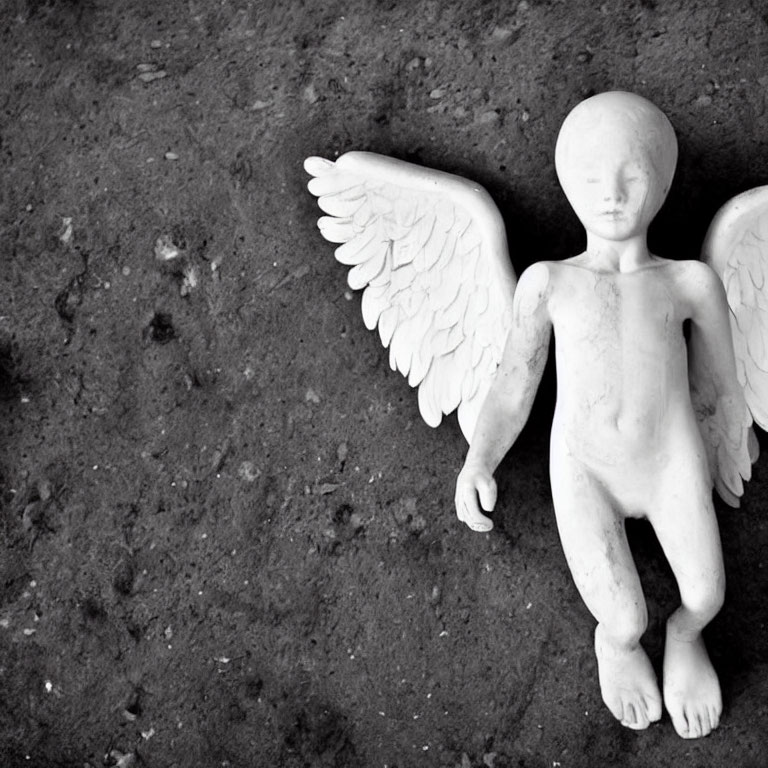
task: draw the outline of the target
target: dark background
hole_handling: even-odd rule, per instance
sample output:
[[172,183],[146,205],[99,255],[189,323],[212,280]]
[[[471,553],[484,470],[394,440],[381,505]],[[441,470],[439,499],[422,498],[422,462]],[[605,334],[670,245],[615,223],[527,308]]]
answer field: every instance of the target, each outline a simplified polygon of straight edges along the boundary
[[[0,364],[0,481],[2,488],[0,583],[0,762],[4,766],[324,766],[545,768],[764,765],[768,735],[768,662],[766,584],[768,457],[759,460],[740,511],[718,505],[728,577],[727,605],[707,632],[726,707],[720,728],[704,741],[678,739],[667,717],[641,734],[620,727],[601,703],[592,646],[593,622],[572,585],[557,539],[548,487],[547,442],[555,379],[549,369],[530,424],[499,472],[501,494],[494,533],[478,536],[456,522],[452,506],[453,484],[466,448],[453,417],[435,431],[422,424],[413,394],[360,318],[359,297],[346,293],[345,272],[316,230],[317,204],[307,192],[303,158],[365,148],[462,174],[486,185],[505,216],[516,271],[541,258],[567,258],[583,246],[583,234],[556,182],[552,157],[559,124],[573,105],[597,91],[626,88],[646,96],[667,112],[679,135],[680,163],[672,192],[651,233],[652,248],[668,258],[695,258],[712,215],[730,196],[768,181],[768,7],[758,0],[597,2],[326,2],[6,0],[0,3]],[[630,530],[651,613],[645,645],[659,667],[665,618],[677,605],[676,587],[649,528],[640,522]],[[155,258],[158,239],[181,254],[167,263]]]

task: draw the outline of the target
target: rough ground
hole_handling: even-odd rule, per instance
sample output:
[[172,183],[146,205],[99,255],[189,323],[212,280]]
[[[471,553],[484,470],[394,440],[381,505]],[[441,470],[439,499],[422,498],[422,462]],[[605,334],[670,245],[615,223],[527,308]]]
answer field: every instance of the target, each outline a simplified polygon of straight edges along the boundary
[[[551,158],[558,126],[570,107],[592,92],[615,88],[637,91],[663,107],[677,128],[682,156],[674,190],[652,233],[652,246],[664,256],[695,257],[712,214],[732,195],[768,181],[768,9],[761,0],[596,2],[337,2],[0,0],[0,363],[0,536],[0,764],[5,767],[150,766],[154,768],[286,766],[521,768],[763,766],[768,745],[768,566],[768,453],[759,461],[740,512],[718,506],[729,580],[727,605],[708,632],[712,656],[722,678],[726,707],[720,730],[699,743],[679,740],[668,719],[640,734],[616,725],[600,700],[591,643],[592,623],[572,584],[558,544],[548,489],[546,444],[555,382],[550,369],[529,427],[500,471],[501,499],[493,534],[475,535],[457,524],[451,506],[454,479],[466,450],[454,419],[433,431],[419,420],[415,398],[360,319],[359,297],[346,294],[344,271],[315,229],[316,206],[305,188],[304,156],[368,148],[471,177],[486,185],[505,215],[517,272],[536,259],[572,256],[583,236],[557,185]],[[651,533],[640,523],[631,532],[652,616],[646,644],[658,666],[664,618],[677,605],[674,583]],[[158,242],[181,255],[165,263],[154,255]]]

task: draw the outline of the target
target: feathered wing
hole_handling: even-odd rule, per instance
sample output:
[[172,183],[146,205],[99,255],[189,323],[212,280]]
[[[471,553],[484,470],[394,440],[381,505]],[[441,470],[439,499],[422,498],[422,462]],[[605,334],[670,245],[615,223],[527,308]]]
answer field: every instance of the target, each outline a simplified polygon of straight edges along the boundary
[[[758,446],[751,424],[752,418],[763,430],[768,430],[768,185],[738,195],[723,206],[712,221],[703,246],[702,259],[722,278],[730,311],[730,324],[736,363],[736,375],[744,393],[748,414],[747,419],[734,412],[728,422],[706,424],[706,430],[709,434],[708,449],[716,457],[719,470],[715,481],[722,498],[735,507],[742,492],[740,476],[748,480],[751,462],[757,458]],[[736,478],[731,483],[725,482],[723,477]]]
[[338,261],[351,267],[347,280],[352,289],[363,289],[362,308],[364,322],[371,331],[377,327],[382,342],[390,351],[390,366],[407,377],[410,385],[418,388],[419,409],[428,426],[438,426],[444,416],[458,407],[459,424],[469,442],[483,400],[498,367],[512,318],[512,298],[517,280],[509,260],[504,224],[496,206],[483,188],[460,177],[369,152],[348,152],[334,162],[313,156],[305,160],[305,169],[313,177],[307,186],[326,215],[317,221],[322,235],[329,241],[340,244],[335,253]]

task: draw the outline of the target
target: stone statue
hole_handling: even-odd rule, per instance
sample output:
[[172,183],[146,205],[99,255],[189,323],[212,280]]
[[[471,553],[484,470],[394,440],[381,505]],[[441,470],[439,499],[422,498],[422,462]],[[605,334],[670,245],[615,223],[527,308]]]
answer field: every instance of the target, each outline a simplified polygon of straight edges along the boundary
[[426,423],[435,426],[454,408],[470,447],[455,487],[457,516],[474,531],[490,531],[497,492],[493,474],[527,421],[554,333],[558,392],[551,437],[550,472],[555,514],[566,559],[581,597],[596,620],[595,643],[602,697],[614,716],[628,728],[643,729],[662,716],[662,698],[652,666],[640,643],[647,624],[646,604],[623,524],[627,516],[648,518],[677,579],[682,604],[668,619],[663,670],[663,702],[680,737],[703,737],[717,727],[722,709],[720,686],[700,634],[722,605],[725,582],[719,533],[712,500],[712,485],[729,505],[737,506],[758,451],[751,421],[768,426],[768,293],[762,293],[768,262],[768,186],[737,196],[718,213],[707,235],[702,261],[665,260],[647,251],[646,230],[667,196],[677,160],[677,142],[670,122],[657,107],[635,94],[609,91],[582,102],[566,117],[557,141],[555,160],[559,180],[587,235],[586,251],[562,262],[543,261],[528,267],[517,282],[509,262],[503,221],[485,190],[465,179],[369,153],[351,152],[333,162],[309,157],[310,189],[327,215],[318,221],[323,236],[339,244],[337,260],[352,267],[348,277],[351,288],[363,288],[362,309],[367,328],[378,329],[393,366],[418,390],[419,406]]

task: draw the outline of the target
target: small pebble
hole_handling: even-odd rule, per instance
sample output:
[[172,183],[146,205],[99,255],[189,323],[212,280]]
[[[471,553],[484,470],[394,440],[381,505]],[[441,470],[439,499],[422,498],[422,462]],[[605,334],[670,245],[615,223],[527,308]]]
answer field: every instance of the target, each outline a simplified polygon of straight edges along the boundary
[[514,29],[497,26],[493,30],[491,34],[491,38],[493,42],[501,43],[509,39],[514,33]]
[[260,470],[256,467],[252,461],[243,461],[238,471],[238,475],[247,482],[250,483],[254,482],[260,476]]
[[62,217],[62,224],[63,230],[59,237],[59,239],[63,244],[67,245],[72,240],[73,232],[72,217]]
[[43,479],[38,482],[38,491],[39,497],[41,501],[47,501],[51,498],[52,494],[52,490],[51,483],[47,479]]
[[160,70],[156,71],[149,71],[143,72],[138,75],[138,78],[144,82],[148,83],[156,80],[164,78],[167,76],[167,72],[164,70]]
[[163,261],[169,261],[178,257],[181,253],[180,249],[174,244],[172,238],[167,235],[162,235],[156,241],[154,251],[156,259]]
[[181,296],[185,296],[198,286],[199,279],[198,278],[198,270],[194,267],[188,267],[184,269],[183,275],[184,275],[182,284],[180,287],[180,292]]
[[498,112],[494,110],[490,110],[482,113],[478,117],[476,121],[479,124],[489,124],[495,122],[499,120],[500,116]]

